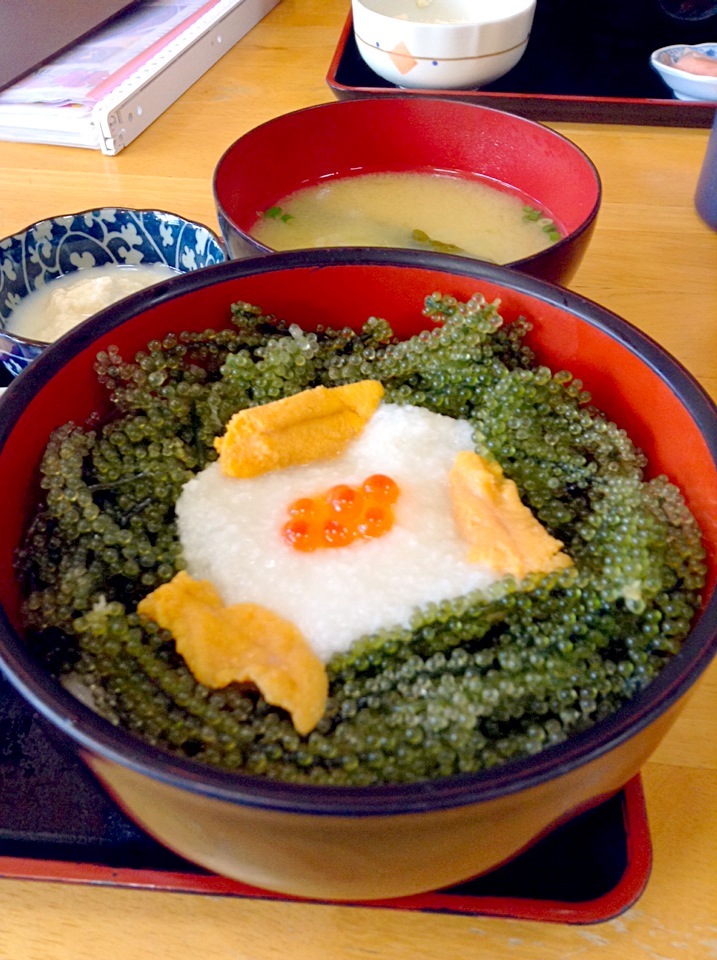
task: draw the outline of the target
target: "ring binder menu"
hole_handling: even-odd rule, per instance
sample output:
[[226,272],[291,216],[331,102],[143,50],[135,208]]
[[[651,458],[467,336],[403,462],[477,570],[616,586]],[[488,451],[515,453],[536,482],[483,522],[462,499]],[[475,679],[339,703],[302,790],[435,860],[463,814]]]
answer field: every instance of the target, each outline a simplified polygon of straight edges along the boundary
[[[108,155],[115,155],[149,127],[151,123],[278,4],[281,0],[214,0],[199,5],[199,10],[149,48],[147,59],[137,55],[129,61],[130,72],[119,71],[95,89],[100,94],[95,102],[81,97],[75,102],[34,102],[26,80],[0,93],[0,140],[40,143],[97,149]],[[106,30],[121,29],[120,20]],[[26,89],[29,102],[22,99]],[[116,87],[109,81],[117,79]]]

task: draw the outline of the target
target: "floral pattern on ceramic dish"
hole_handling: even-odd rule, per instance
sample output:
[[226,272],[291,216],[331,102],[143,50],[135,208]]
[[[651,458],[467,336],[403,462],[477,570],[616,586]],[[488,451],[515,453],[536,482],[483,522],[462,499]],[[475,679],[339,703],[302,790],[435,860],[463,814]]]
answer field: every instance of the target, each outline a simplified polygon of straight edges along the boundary
[[163,263],[181,274],[224,261],[226,257],[220,239],[206,226],[163,211],[106,207],[46,219],[0,241],[0,363],[15,377],[43,350],[44,344],[12,334],[5,329],[12,310],[29,294],[61,275],[96,266],[115,263],[123,265]]

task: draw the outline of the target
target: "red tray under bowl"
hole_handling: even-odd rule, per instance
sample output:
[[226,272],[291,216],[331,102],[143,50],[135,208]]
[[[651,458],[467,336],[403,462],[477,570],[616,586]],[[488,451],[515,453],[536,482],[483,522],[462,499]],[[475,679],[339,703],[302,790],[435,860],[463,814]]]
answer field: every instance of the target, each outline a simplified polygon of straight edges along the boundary
[[[77,757],[56,743],[48,727],[7,684],[0,680],[0,877],[43,880],[259,899],[284,900],[294,899],[211,874],[166,850],[127,819]],[[644,798],[639,775],[616,795],[558,825],[509,862],[477,878],[443,890],[396,899],[356,903],[356,907],[492,916],[569,923],[592,923],[618,916],[638,899],[648,881],[651,864],[651,846]]]

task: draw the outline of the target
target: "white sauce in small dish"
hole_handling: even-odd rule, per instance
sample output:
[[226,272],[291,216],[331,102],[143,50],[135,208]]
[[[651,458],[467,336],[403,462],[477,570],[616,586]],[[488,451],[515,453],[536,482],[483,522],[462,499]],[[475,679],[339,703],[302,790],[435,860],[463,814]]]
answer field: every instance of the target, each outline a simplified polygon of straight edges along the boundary
[[178,275],[177,271],[163,263],[132,265],[110,264],[78,270],[58,277],[33,291],[14,308],[6,324],[7,331],[34,340],[52,342],[95,313],[133,293],[159,282]]

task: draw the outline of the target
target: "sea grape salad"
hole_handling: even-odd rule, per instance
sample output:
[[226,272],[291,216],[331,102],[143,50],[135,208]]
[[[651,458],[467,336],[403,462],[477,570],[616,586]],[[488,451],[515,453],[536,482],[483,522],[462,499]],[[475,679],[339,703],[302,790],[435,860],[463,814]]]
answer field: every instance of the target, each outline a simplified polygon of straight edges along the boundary
[[[399,342],[386,322],[372,316],[361,331],[322,329],[310,334],[247,303],[234,303],[230,329],[169,335],[128,360],[112,347],[97,356],[96,373],[112,399],[113,413],[102,425],[66,424],[51,436],[41,467],[43,496],[18,555],[28,635],[52,671],[102,715],[159,748],[211,765],[286,781],[336,786],[416,781],[487,769],[543,750],[602,720],[650,682],[679,650],[699,603],[706,569],[700,531],[679,490],[663,476],[645,479],[645,458],[621,429],[593,407],[581,382],[541,364],[524,342],[531,325],[522,319],[504,325],[497,305],[476,294],[468,303],[435,293],[424,300],[428,330]],[[328,691],[324,710],[310,732],[298,732],[289,713],[249,681],[207,686],[192,673],[171,632],[136,608],[147,596],[186,571],[175,506],[186,484],[217,459],[216,440],[235,413],[319,387],[335,387],[367,380],[381,382],[385,403],[422,408],[469,424],[474,451],[516,484],[521,500],[570,558],[569,565],[520,577],[506,575],[461,596],[418,605],[408,620],[364,635],[325,662]]]

